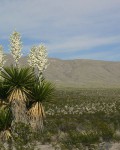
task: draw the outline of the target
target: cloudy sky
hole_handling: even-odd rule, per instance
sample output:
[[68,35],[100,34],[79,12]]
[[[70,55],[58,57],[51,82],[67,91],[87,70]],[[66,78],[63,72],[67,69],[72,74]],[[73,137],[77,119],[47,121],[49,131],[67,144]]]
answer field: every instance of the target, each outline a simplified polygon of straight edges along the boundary
[[21,33],[23,45],[23,54],[26,55],[29,53],[30,49],[33,45],[37,45],[41,43],[45,44],[48,50],[49,57],[54,57],[62,59],[91,59],[113,61],[120,61],[120,0],[0,0],[0,44],[2,44],[6,52],[9,52],[9,36],[15,29]]

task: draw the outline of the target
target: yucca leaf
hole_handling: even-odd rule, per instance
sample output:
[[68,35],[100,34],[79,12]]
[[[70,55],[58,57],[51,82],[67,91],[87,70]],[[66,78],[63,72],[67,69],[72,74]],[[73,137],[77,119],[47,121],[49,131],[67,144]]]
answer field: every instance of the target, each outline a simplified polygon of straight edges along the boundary
[[26,95],[26,96],[30,94],[31,93],[30,90],[33,85],[35,81],[35,78],[33,70],[30,68],[29,67],[19,68],[11,66],[12,67],[6,67],[1,71],[1,75],[3,79],[4,84],[4,88],[5,86],[8,90],[9,89],[7,93],[8,93],[9,97],[11,97],[12,100],[12,97],[11,96],[13,95],[15,99],[15,90],[16,92],[16,97],[18,97],[17,94],[18,90],[20,94],[20,90],[23,96],[24,96],[25,93]]

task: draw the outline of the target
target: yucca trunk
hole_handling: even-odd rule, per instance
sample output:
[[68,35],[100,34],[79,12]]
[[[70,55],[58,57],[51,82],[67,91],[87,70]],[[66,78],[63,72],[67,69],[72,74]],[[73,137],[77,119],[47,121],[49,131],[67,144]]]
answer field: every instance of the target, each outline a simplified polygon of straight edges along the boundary
[[43,131],[44,126],[43,123],[45,116],[44,108],[43,107],[41,103],[38,102],[34,104],[33,105],[29,110],[28,112],[29,120],[31,126],[36,132],[38,130]]
[[21,122],[27,124],[28,124],[27,110],[26,107],[25,103],[22,102],[18,100],[15,100],[11,102],[11,107],[13,119],[13,123],[16,123]]
[[13,122],[11,123],[16,123],[20,122],[23,123],[28,124],[27,110],[25,100],[26,102],[26,98],[24,92],[23,94],[20,90],[17,90],[13,91],[9,97],[9,100],[11,104],[12,115],[13,117]]

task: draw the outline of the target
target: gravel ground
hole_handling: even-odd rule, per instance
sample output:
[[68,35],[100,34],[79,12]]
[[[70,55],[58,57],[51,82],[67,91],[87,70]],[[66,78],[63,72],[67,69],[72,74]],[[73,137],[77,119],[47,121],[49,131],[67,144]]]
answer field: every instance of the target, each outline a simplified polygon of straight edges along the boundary
[[[34,150],[61,150],[61,149],[58,145],[55,149],[52,145],[49,144],[47,145],[42,145],[41,143],[37,142],[35,147]],[[104,150],[102,149],[107,150],[120,150],[120,143],[105,143],[104,148],[100,147],[102,148],[99,148],[99,150]],[[6,149],[7,150],[8,150],[8,146],[9,145],[5,144],[4,145]],[[13,150],[16,150],[14,147]]]
[[[120,143],[106,143],[105,146],[105,150],[120,150]],[[37,148],[36,146],[35,150],[55,150],[55,148],[54,148],[50,145],[45,145],[37,144]],[[61,150],[59,148],[56,150]]]
[[120,150],[120,143],[113,143],[111,148],[108,150]]
[[34,149],[37,150],[56,150],[50,145],[36,145],[38,146]]

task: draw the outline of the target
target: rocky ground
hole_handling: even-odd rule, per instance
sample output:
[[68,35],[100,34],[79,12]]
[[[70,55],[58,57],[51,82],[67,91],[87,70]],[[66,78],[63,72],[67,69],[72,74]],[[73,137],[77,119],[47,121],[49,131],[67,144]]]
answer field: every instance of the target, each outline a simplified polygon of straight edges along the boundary
[[[62,150],[59,145],[56,145],[54,148],[53,146],[49,144],[43,145],[39,142],[37,142],[35,147],[34,145],[34,150]],[[104,143],[102,147],[101,145],[98,150],[120,150],[120,143]],[[8,145],[6,144],[4,144],[5,150],[8,150]],[[80,150],[76,148],[77,149],[72,149],[75,150]],[[13,150],[16,150],[14,147]],[[86,149],[87,150],[88,150],[87,146]]]

